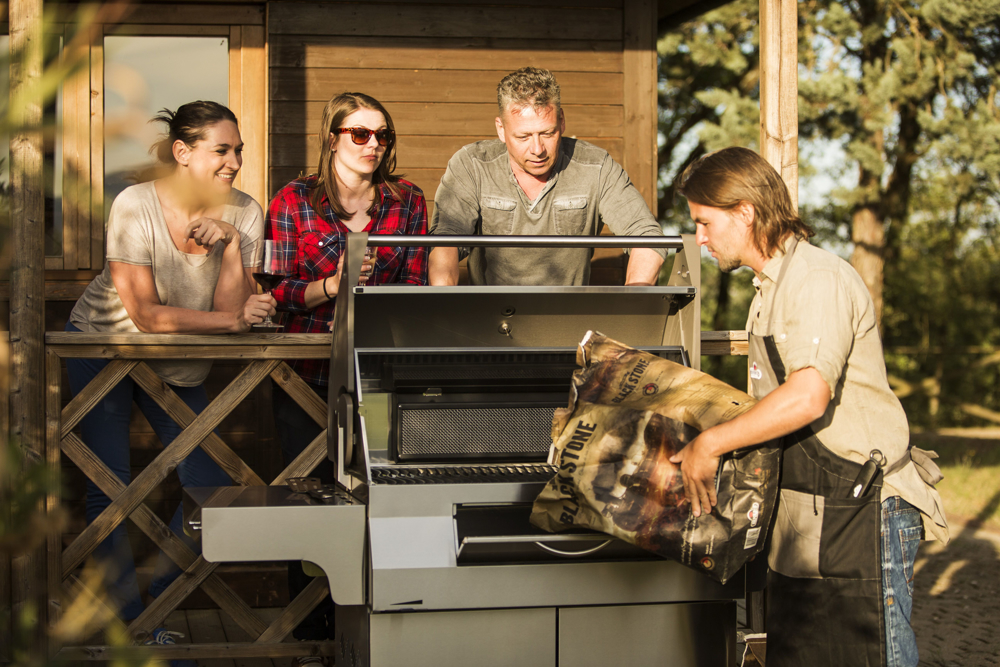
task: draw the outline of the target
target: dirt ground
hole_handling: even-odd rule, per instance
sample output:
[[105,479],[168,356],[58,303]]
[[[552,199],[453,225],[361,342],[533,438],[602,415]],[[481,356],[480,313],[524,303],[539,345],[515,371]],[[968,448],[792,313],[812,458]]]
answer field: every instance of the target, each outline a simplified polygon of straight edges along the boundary
[[950,518],[952,541],[945,547],[933,542],[926,542],[921,545],[915,568],[914,607],[912,621],[918,642],[921,667],[1000,667],[1000,531],[979,528],[977,521],[964,522]]

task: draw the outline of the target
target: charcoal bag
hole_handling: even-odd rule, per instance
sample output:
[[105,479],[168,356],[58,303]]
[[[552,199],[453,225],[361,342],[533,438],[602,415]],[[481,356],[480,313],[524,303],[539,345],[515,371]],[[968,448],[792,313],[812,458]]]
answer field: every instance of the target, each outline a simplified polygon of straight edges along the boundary
[[577,351],[578,369],[573,375],[568,408],[555,410],[549,461],[559,469],[534,502],[531,523],[553,533],[576,525],[603,532],[700,571],[724,583],[762,549],[777,500],[781,451],[776,441],[737,451],[723,458],[717,478],[718,504],[711,513],[695,519],[685,498],[680,468],[668,459],[704,430],[744,413],[756,402],[752,397],[694,369],[631,348],[594,332],[588,332]]

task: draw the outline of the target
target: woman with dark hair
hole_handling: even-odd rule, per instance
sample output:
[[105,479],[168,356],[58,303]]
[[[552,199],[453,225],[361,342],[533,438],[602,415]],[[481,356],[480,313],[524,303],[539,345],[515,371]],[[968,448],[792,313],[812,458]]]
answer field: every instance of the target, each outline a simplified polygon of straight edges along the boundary
[[[260,206],[250,197],[232,186],[241,165],[243,145],[233,112],[216,102],[197,101],[179,107],[176,112],[164,110],[152,120],[166,124],[167,134],[154,148],[167,173],[163,178],[126,188],[113,202],[107,227],[106,261],[102,274],[92,281],[73,309],[65,330],[110,333],[243,333],[275,311],[273,297],[256,294],[251,272],[260,262],[263,216]],[[168,446],[182,430],[129,376],[125,378],[80,422],[84,441],[124,484],[130,483],[129,424],[133,400],[138,405],[164,446]],[[94,552],[106,572],[108,591],[124,620],[134,619],[143,611],[125,525],[121,523]],[[167,361],[147,363],[196,414],[209,404],[203,383],[212,361]],[[230,485],[229,476],[198,447],[176,469],[184,487]],[[67,364],[71,389],[78,394],[108,363],[102,359],[68,359]],[[148,594],[156,598],[180,572],[162,552]],[[93,482],[88,481],[86,513],[90,523],[111,503]],[[184,539],[180,506],[169,526]],[[173,643],[166,634],[158,631],[150,641]]]
[[[275,242],[276,266],[265,268],[288,277],[273,290],[279,310],[287,311],[285,332],[328,332],[340,283],[347,232],[363,230],[375,235],[394,234],[413,235],[426,234],[428,213],[421,189],[393,175],[396,160],[394,126],[390,116],[380,102],[362,93],[343,93],[332,98],[324,108],[320,133],[320,157],[317,173],[291,182],[274,195],[267,214],[267,233]],[[369,286],[392,283],[425,285],[427,281],[427,248],[380,247],[362,268]],[[286,462],[291,463],[323,430],[296,402],[275,386],[274,401],[275,420]],[[325,400],[329,378],[328,360],[289,360],[289,365]],[[328,623],[322,612],[313,613],[293,633],[299,639],[332,639],[332,611]],[[308,581],[297,563],[290,565],[290,587],[293,597]],[[325,484],[334,482],[330,461],[324,461],[316,471]]]

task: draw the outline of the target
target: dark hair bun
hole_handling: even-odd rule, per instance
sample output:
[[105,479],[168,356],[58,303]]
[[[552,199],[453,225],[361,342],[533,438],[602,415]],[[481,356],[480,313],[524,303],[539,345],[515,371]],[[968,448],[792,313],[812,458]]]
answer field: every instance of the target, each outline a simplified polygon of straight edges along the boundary
[[152,147],[151,152],[155,151],[158,159],[165,164],[174,164],[172,148],[175,141],[180,140],[189,145],[193,145],[198,141],[204,139],[205,131],[210,126],[222,121],[229,121],[238,124],[235,114],[225,106],[213,101],[194,101],[181,106],[174,112],[164,108],[149,122],[164,122],[167,127],[166,135]]

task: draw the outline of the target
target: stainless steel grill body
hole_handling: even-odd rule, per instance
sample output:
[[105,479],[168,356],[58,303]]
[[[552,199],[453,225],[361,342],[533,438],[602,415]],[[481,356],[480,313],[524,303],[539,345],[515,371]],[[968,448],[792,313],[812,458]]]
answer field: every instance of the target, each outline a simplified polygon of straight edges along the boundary
[[[334,505],[318,505],[272,491],[271,499],[202,507],[204,554],[210,560],[308,559],[327,573],[337,608],[338,665],[574,665],[673,665],[697,667],[732,665],[735,660],[735,599],[744,596],[739,576],[724,587],[678,564],[665,561],[605,535],[582,530],[553,535],[540,532],[527,521],[531,503],[554,471],[544,461],[549,448],[552,410],[565,404],[577,344],[589,328],[696,367],[699,353],[698,253],[691,241],[676,257],[669,287],[439,288],[374,287],[343,288],[338,298],[331,369],[329,444],[342,492]],[[351,284],[365,246],[375,244],[364,235],[350,235],[345,284]],[[259,547],[250,535],[278,535],[293,545]],[[268,504],[254,517],[252,503]]]

